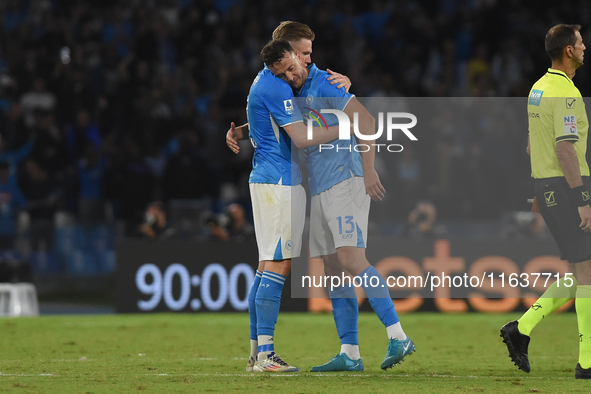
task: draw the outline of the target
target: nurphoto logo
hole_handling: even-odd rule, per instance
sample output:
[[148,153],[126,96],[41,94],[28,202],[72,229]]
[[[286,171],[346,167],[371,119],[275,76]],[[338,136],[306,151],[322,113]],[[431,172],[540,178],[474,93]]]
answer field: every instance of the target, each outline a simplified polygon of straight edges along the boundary
[[[412,141],[417,141],[416,136],[409,130],[417,124],[417,119],[415,115],[405,112],[378,112],[378,129],[375,134],[362,134],[359,130],[358,112],[353,114],[353,133],[361,140],[370,141],[374,141],[381,137],[385,128],[387,140],[392,142],[394,130],[401,130],[407,138]],[[307,120],[307,136],[308,140],[312,140],[313,136],[313,125],[315,121],[323,131],[324,127],[328,128],[327,124],[322,114],[332,114],[337,117],[339,125],[339,140],[350,140],[351,131],[351,122],[347,114],[342,111],[334,109],[321,109],[320,113],[310,108],[305,108],[311,111]],[[365,152],[369,150],[371,145],[375,146],[376,151],[380,152],[380,148],[385,147],[388,152],[401,152],[404,147],[400,144],[357,144],[344,148],[337,145],[329,144],[319,144],[319,151],[332,149],[350,151],[352,149],[358,152]],[[403,123],[394,123],[400,119],[405,119],[410,121]],[[386,124],[384,128],[384,117],[386,120]]]

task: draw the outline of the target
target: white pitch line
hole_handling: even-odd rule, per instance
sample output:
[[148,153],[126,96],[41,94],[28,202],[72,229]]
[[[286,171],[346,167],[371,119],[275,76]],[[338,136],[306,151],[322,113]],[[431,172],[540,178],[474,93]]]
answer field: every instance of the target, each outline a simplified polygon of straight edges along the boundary
[[[77,359],[38,359],[35,361],[42,362],[67,362],[80,361],[80,358],[75,358]],[[22,360],[20,359],[17,359],[13,360],[2,360],[3,362],[12,363],[18,362],[22,362]],[[87,361],[91,361],[89,360],[84,360]]]
[[45,373],[46,374],[14,374],[4,373],[0,372],[0,377],[6,376],[7,377],[11,376],[28,377],[40,376],[47,377],[55,377],[60,375],[49,374]]
[[565,377],[554,377],[550,378],[546,377],[526,376],[520,377],[522,376],[489,376],[467,375],[442,375],[436,374],[414,375],[407,374],[401,376],[416,377],[414,376],[431,377],[454,378],[469,378],[482,379],[486,378],[503,379],[522,379],[526,380],[533,379],[542,379],[546,380],[555,379],[562,379],[560,380],[572,379]]
[[[303,372],[301,373],[229,373],[194,373],[188,375],[195,376],[232,377],[274,376],[272,377],[295,377],[299,376],[314,377],[367,377],[378,376],[382,378],[419,377],[450,378],[456,379],[459,378],[482,379],[501,379],[512,380],[516,379],[525,380],[552,380],[556,379],[561,380],[571,379],[567,377],[554,377],[550,378],[546,377],[526,376],[522,377],[512,376],[496,376],[462,375],[425,374],[383,374],[379,373],[373,374],[356,374],[334,373],[317,373]],[[169,376],[172,374],[156,374],[156,376],[163,375]],[[145,374],[150,375],[154,376],[154,374]]]
[[[178,376],[182,375],[199,376],[226,377],[254,377],[259,376],[286,377],[284,378],[301,376],[310,377],[367,377],[378,376],[382,378],[419,377],[449,378],[456,379],[460,378],[481,379],[497,379],[512,380],[516,379],[521,380],[566,380],[571,378],[563,377],[551,377],[553,378],[530,376],[525,377],[507,376],[490,376],[468,375],[454,375],[432,374],[357,374],[332,373],[314,373],[305,372],[301,373],[214,373],[172,374],[168,373],[148,374],[144,376]],[[49,373],[37,374],[27,374],[5,373],[0,372],[0,377],[59,377],[59,375]]]

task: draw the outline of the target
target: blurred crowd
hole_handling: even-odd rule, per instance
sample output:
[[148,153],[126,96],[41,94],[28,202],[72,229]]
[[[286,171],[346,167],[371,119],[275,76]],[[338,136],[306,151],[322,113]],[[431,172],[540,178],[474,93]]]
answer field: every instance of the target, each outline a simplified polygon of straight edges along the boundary
[[[59,211],[69,212],[82,222],[120,220],[130,224],[130,234],[145,225],[147,212],[155,200],[167,208],[176,201],[195,201],[209,215],[200,219],[214,238],[222,239],[232,232],[219,233],[215,226],[249,214],[248,176],[253,152],[246,143],[238,156],[225,147],[225,134],[231,121],[244,124],[246,99],[251,82],[262,66],[258,54],[279,22],[290,19],[307,23],[316,32],[312,60],[321,68],[329,68],[349,76],[353,83],[351,91],[360,97],[526,96],[531,85],[550,65],[542,46],[545,33],[555,23],[581,23],[584,38],[590,37],[589,23],[591,4],[583,0],[564,2],[537,0],[535,6],[519,0],[412,0],[404,1],[304,0],[296,3],[283,0],[0,0],[0,233],[14,231],[16,212],[26,210],[32,221],[47,221]],[[393,219],[405,219],[415,202],[427,198],[438,207],[440,219],[456,217],[494,219],[504,210],[522,209],[523,198],[493,197],[503,186],[529,178],[529,169],[525,155],[526,131],[518,135],[473,132],[468,138],[455,138],[442,128],[434,128],[429,136],[431,150],[422,152],[420,143],[396,156],[395,163],[382,170],[391,172],[392,190],[402,191],[408,211],[392,210]],[[591,71],[583,67],[574,80],[584,96],[591,92]],[[473,200],[482,201],[482,205],[465,205]]]

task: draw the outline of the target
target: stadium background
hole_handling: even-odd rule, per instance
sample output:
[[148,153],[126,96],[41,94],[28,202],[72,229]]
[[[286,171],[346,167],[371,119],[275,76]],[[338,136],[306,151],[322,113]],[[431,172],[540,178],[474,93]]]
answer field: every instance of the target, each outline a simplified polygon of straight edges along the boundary
[[[226,148],[224,137],[230,122],[245,123],[245,101],[251,81],[261,67],[258,54],[279,22],[290,19],[305,22],[316,32],[313,59],[318,66],[344,73],[354,82],[351,91],[361,97],[433,97],[460,96],[522,97],[550,64],[543,50],[543,36],[550,26],[562,22],[583,24],[584,41],[590,42],[588,1],[537,1],[534,8],[529,2],[485,0],[461,1],[302,1],[299,8],[287,1],[194,0],[114,1],[3,0],[0,4],[0,161],[8,162],[8,175],[1,180],[0,231],[4,261],[29,261],[41,296],[50,298],[61,292],[71,301],[98,295],[99,301],[114,302],[116,244],[126,236],[149,238],[140,230],[149,203],[162,200],[168,219],[165,229],[154,228],[157,237],[177,238],[192,243],[196,254],[225,241],[239,253],[241,241],[252,247],[252,227],[241,219],[251,220],[247,182],[253,152],[246,143],[238,156]],[[421,238],[432,247],[435,238],[509,238],[537,242],[552,242],[546,230],[528,212],[527,198],[531,189],[528,160],[525,154],[526,133],[484,132],[478,128],[460,135],[444,128],[432,130],[415,149],[406,149],[386,171],[393,208],[371,218],[373,235]],[[407,217],[419,200],[438,212],[432,231],[422,232],[407,224]],[[575,81],[584,97],[591,92],[591,76],[584,65]],[[194,269],[200,273],[210,261],[193,261]],[[164,261],[162,271],[171,263]]]

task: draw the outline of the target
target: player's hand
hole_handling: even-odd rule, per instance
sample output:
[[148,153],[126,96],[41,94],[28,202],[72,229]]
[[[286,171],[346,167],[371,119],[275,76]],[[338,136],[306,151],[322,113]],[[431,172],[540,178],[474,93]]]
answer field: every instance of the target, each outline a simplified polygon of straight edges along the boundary
[[345,87],[345,91],[348,93],[350,88],[352,84],[350,80],[347,76],[335,72],[327,68],[327,72],[331,75],[326,80],[331,81],[331,85],[338,84],[337,88]]
[[587,232],[591,232],[591,207],[590,205],[586,205],[584,206],[578,207],[578,211],[581,218],[581,222],[579,226],[583,231]]
[[378,175],[375,169],[367,170],[364,169],[364,180],[366,192],[374,201],[381,201],[386,193],[385,189],[381,183]]
[[236,135],[235,124],[234,122],[231,122],[231,126],[226,135],[226,143],[231,150],[236,154],[238,154],[240,150],[240,148],[236,139]]

